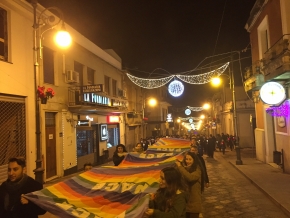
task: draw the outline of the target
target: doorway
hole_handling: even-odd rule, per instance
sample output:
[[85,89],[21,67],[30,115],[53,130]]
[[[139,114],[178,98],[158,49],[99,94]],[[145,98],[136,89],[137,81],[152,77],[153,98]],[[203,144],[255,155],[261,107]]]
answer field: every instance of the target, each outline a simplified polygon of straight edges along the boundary
[[46,112],[45,115],[45,129],[46,149],[46,164],[45,168],[46,172],[46,178],[48,178],[52,177],[56,175],[56,136],[55,117],[56,113],[48,112]]

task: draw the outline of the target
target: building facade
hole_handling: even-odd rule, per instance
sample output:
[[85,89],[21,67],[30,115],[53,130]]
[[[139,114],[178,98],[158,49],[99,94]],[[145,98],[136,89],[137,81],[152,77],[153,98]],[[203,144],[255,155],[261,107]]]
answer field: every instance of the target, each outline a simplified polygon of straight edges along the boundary
[[[233,101],[233,90],[228,87],[224,87],[222,91],[216,94],[212,98],[211,107],[210,111],[209,128],[208,133],[215,135],[225,133],[223,134],[235,135],[234,126]],[[237,123],[237,134],[239,137],[239,147],[255,147],[254,138],[254,129],[255,111],[254,104],[252,100],[248,98],[243,87],[241,86],[236,86],[235,91]]]
[[[288,12],[290,9],[290,2],[287,0],[257,0],[251,12],[245,28],[249,32],[251,44],[252,64],[244,74],[246,80],[244,84],[246,90],[252,97],[255,102],[256,120],[255,138],[257,158],[262,161],[268,163],[276,162],[283,163],[283,168],[285,172],[290,173],[290,151],[289,146],[290,142],[289,113],[289,107],[290,53],[289,41],[290,27],[290,16]],[[264,84],[271,84],[268,82],[275,82],[275,86],[281,86],[286,98],[278,104],[272,104],[263,98],[264,95],[260,91]],[[277,161],[276,153],[281,160]],[[276,94],[275,92],[270,90],[269,93]]]
[[[40,145],[42,165],[44,170],[43,181],[70,174],[82,169],[84,163],[89,162],[96,165],[105,161],[113,155],[114,146],[120,143],[125,143],[125,113],[127,109],[127,100],[124,88],[124,73],[122,69],[121,60],[112,50],[103,50],[66,24],[66,28],[73,38],[72,46],[65,50],[58,48],[53,41],[53,35],[60,26],[56,26],[52,31],[47,25],[37,29],[38,44],[37,57],[34,58],[33,46],[33,7],[25,0],[5,0],[0,3],[1,16],[0,55],[0,120],[2,130],[0,134],[0,155],[1,181],[7,178],[7,159],[13,156],[26,156],[28,173],[31,177],[35,168],[36,154],[36,115],[35,103],[39,104],[40,132]],[[41,91],[48,92],[53,92],[52,98],[43,98]],[[35,78],[35,58],[38,62],[39,76]],[[44,8],[38,4],[36,13],[39,17]],[[40,16],[53,15],[48,10]],[[39,83],[40,90],[35,88],[35,79]]]

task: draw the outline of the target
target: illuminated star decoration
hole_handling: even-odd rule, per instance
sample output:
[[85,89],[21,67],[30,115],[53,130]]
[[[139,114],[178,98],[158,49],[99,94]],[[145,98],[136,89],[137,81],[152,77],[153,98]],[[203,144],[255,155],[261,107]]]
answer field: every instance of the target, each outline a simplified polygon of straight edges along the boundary
[[211,81],[212,77],[216,77],[219,76],[225,71],[229,64],[229,62],[227,62],[227,63],[215,70],[213,70],[209,72],[197,75],[172,75],[167,77],[156,79],[147,79],[136,77],[128,73],[127,74],[128,78],[135,84],[143,88],[147,89],[151,89],[158,88],[165,85],[166,84],[175,77],[187,83],[194,84],[203,84],[207,83]]

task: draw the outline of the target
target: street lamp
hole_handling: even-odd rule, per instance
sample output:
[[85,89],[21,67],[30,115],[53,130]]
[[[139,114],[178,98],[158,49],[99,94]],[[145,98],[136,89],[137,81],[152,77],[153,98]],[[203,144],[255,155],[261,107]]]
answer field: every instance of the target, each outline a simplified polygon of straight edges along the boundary
[[145,118],[146,120],[145,116],[145,112],[146,104],[147,101],[147,104],[151,107],[155,107],[157,104],[157,100],[153,97],[146,97],[148,98],[144,98],[143,103],[142,113],[143,127],[143,139],[146,135],[144,136]]
[[[62,21],[62,31],[56,36],[55,41],[62,44],[59,45],[66,47],[70,45],[71,41],[70,35],[65,31],[65,27],[62,13],[59,9],[55,7],[51,7],[47,8],[40,12],[39,16],[37,18],[37,8],[38,0],[31,0],[31,4],[33,8],[33,40],[34,62],[34,71],[35,93],[35,112],[36,132],[35,130],[36,136],[36,151],[37,155],[36,160],[36,169],[34,170],[35,176],[35,180],[43,184],[43,177],[44,169],[42,168],[41,139],[40,115],[40,105],[39,99],[37,94],[37,90],[40,82],[39,79],[39,59],[42,55],[41,53],[42,45],[41,43],[42,39],[42,35],[48,30],[52,29]],[[55,17],[51,15],[49,16],[43,14],[50,9],[56,11],[59,15],[59,20],[53,25],[51,24],[55,21]],[[41,33],[41,27],[45,26],[46,24],[50,27]]]
[[[236,144],[235,148],[237,157],[236,164],[237,165],[242,165],[243,163],[241,159],[240,149],[239,144],[239,140],[237,126],[237,122],[236,105],[235,88],[234,78],[233,71],[232,71],[229,66],[229,75],[222,74],[221,76],[226,76],[230,81],[230,88],[232,89],[233,107],[233,115],[234,129],[234,133],[236,140]],[[213,77],[212,82],[211,80],[212,84],[216,86],[216,85],[220,84],[220,78],[216,78],[218,77],[214,78]]]

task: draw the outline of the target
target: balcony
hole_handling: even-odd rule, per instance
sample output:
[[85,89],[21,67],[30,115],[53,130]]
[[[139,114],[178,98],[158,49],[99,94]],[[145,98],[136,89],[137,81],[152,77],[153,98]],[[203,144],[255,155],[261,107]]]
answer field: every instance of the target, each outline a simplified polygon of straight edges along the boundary
[[86,113],[90,112],[91,113],[122,113],[126,112],[127,108],[127,100],[125,100],[123,96],[118,97],[114,97],[109,95],[103,91],[102,83],[98,85],[82,86],[73,86],[69,87],[68,92],[68,106],[70,111],[77,113],[82,113],[82,112]]
[[251,91],[259,90],[260,88],[264,83],[264,76],[261,71],[262,66],[262,62],[261,61],[257,61],[251,66],[246,68],[246,72],[244,74],[245,81],[244,84],[245,90],[246,92]]
[[289,80],[290,76],[290,49],[289,40],[290,36],[288,33],[287,35],[283,35],[283,37],[278,40],[264,55],[264,59],[261,60],[263,64],[262,71],[264,72],[265,80],[265,81],[272,80]]

